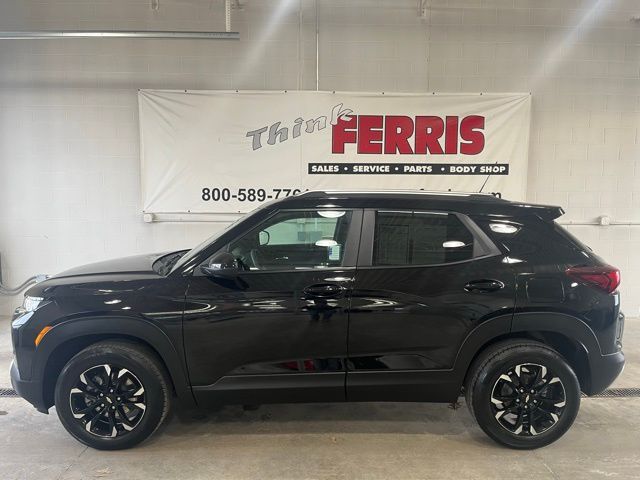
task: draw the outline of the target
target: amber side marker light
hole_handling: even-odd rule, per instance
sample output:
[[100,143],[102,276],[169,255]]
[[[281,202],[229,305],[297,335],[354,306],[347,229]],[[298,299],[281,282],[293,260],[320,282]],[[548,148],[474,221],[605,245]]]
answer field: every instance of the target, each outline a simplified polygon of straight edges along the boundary
[[43,338],[52,328],[51,326],[46,326],[41,330],[35,339],[35,341],[34,341],[36,348],[42,340]]

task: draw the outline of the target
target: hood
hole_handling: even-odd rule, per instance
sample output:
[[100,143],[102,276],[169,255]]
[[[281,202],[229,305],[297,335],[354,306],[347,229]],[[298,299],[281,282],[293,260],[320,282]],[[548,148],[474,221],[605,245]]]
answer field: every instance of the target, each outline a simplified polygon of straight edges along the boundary
[[154,254],[148,254],[125,257],[84,265],[67,270],[55,275],[50,278],[62,278],[76,276],[104,274],[129,273],[154,273],[153,266],[154,261],[167,253],[156,253]]

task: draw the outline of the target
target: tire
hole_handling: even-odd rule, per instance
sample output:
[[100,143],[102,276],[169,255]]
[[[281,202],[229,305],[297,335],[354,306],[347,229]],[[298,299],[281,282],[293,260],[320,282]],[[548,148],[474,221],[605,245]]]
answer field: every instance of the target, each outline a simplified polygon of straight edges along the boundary
[[494,345],[481,354],[470,368],[465,389],[466,402],[473,416],[483,431],[496,442],[515,449],[533,449],[545,446],[559,439],[572,425],[579,411],[580,399],[580,386],[575,373],[563,357],[550,347],[537,342],[525,340],[512,340]]
[[91,345],[74,356],[63,368],[58,378],[54,393],[56,410],[59,418],[66,430],[79,441],[93,448],[103,450],[114,450],[130,448],[151,436],[159,427],[168,415],[171,405],[171,383],[163,366],[153,351],[142,345],[124,341],[105,341]]

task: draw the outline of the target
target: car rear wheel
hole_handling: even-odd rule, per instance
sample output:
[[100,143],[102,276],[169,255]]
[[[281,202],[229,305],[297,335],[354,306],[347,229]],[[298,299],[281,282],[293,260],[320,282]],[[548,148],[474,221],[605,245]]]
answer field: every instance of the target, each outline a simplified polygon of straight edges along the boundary
[[164,368],[153,352],[144,346],[128,342],[104,341],[87,347],[72,358],[61,371],[55,389],[55,400],[56,410],[63,425],[71,435],[84,444],[97,449],[111,450],[129,448],[141,442],[153,434],[167,416],[171,402],[170,384]]
[[569,429],[576,417],[580,403],[580,388],[576,375],[564,358],[551,348],[543,344],[530,341],[510,341],[495,345],[479,356],[471,368],[466,387],[466,401],[480,427],[490,437],[499,443],[516,449],[534,449],[550,444],[559,438]]

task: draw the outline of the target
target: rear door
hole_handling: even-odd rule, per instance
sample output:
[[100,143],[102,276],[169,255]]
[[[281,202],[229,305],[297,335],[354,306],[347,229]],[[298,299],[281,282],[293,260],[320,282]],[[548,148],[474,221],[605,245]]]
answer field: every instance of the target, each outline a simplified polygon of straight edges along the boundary
[[447,211],[367,210],[364,215],[363,230],[349,324],[347,394],[348,400],[422,400],[445,401],[455,398],[459,384],[451,375],[458,351],[466,337],[475,327],[493,317],[512,311],[514,304],[514,274],[500,251],[482,231],[465,215]]

